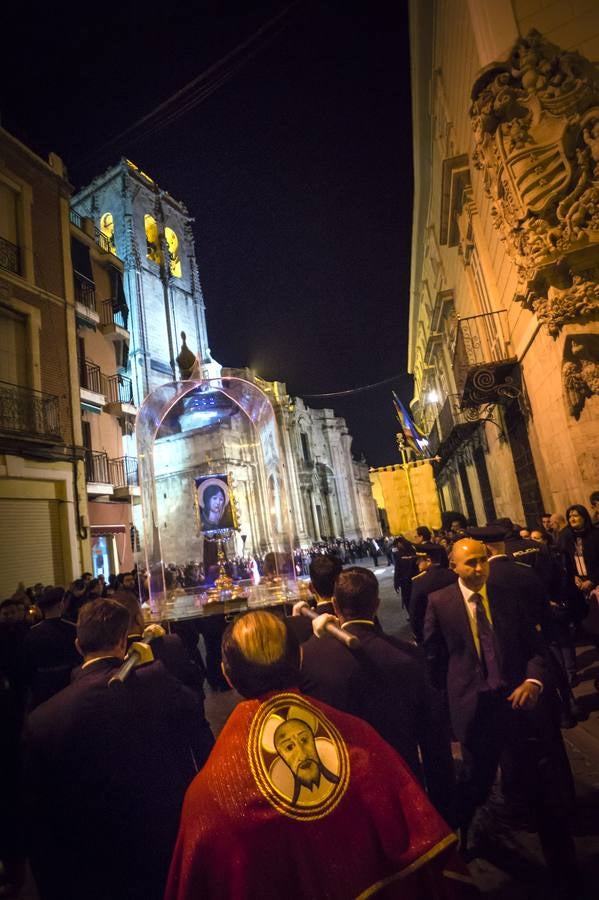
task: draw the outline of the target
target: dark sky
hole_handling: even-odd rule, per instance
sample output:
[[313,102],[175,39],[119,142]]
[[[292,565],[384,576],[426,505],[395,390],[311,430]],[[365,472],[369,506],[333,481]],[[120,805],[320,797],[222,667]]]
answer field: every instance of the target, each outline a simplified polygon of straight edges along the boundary
[[[61,15],[47,20],[24,16],[13,3],[10,46],[3,60],[2,125],[46,158],[51,149],[63,157],[76,189],[125,155],[133,160],[175,198],[184,202],[195,219],[196,250],[207,310],[208,333],[213,356],[227,366],[251,365],[264,378],[285,381],[292,395],[341,391],[406,372],[412,181],[409,64],[406,3],[354,4],[299,1],[247,51],[231,58],[246,63],[197,105],[165,127],[159,127],[172,109],[108,146],[104,145],[241,44],[288,5],[284,3],[246,4],[243,14],[227,3],[198,3],[187,9],[166,6],[143,17],[142,5],[87,5],[89,21]],[[341,399],[306,399],[309,406],[329,406],[347,418],[356,457],[363,451],[371,466],[397,462],[391,388],[409,402],[412,379],[404,375],[392,384]],[[215,76],[229,71],[227,65],[215,69]]]

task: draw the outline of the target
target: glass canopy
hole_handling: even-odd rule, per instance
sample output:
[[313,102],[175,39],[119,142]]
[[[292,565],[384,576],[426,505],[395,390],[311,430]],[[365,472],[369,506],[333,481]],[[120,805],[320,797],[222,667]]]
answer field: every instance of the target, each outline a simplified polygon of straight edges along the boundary
[[292,534],[283,455],[274,409],[267,395],[253,383],[234,376],[219,379],[172,382],[161,386],[146,397],[138,413],[136,431],[143,520],[143,549],[148,577],[149,603],[153,617],[176,619],[223,611],[222,601],[228,609],[259,606],[296,599],[297,590],[291,538]]

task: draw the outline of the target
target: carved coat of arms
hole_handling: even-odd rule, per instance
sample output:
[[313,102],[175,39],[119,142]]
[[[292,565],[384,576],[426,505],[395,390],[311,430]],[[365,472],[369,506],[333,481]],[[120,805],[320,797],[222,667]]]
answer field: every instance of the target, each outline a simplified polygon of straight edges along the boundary
[[519,300],[534,310],[554,337],[565,322],[586,320],[598,314],[599,252],[599,79],[591,63],[577,53],[563,52],[534,31],[517,42],[508,61],[490,66],[481,73],[473,88],[470,114],[475,137],[474,165],[482,171],[487,194],[491,198],[494,223],[517,267],[520,279]]

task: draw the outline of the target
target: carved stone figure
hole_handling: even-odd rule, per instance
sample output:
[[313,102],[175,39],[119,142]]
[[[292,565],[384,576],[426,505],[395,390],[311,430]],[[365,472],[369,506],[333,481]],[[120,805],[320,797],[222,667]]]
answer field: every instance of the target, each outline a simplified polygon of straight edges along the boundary
[[541,322],[546,325],[550,334],[556,336],[565,322],[576,320],[581,321],[598,309],[599,305],[599,284],[595,281],[587,281],[580,275],[574,275],[572,279],[572,286],[564,289],[549,287],[546,297],[532,295],[532,306]]
[[570,413],[578,420],[587,399],[594,395],[599,395],[599,335],[595,334],[570,335],[565,343],[562,370],[562,377],[566,399]]
[[470,114],[475,138],[474,165],[482,171],[485,189],[492,202],[492,219],[516,265],[520,281],[516,299],[533,309],[554,337],[565,322],[589,320],[599,314],[599,76],[591,63],[576,52],[565,52],[545,40],[538,32],[533,31],[517,42],[508,61],[492,65],[482,72],[473,88]]

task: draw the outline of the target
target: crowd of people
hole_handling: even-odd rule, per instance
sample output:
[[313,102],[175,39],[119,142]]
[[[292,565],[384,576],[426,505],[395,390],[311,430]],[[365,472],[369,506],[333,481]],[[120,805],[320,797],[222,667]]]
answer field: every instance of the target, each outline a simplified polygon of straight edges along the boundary
[[[584,628],[599,646],[599,493],[591,495],[591,511],[576,503],[561,514],[544,514],[534,528],[522,528],[504,517],[478,528],[456,513],[438,532],[421,525],[413,533],[355,541],[332,539],[295,552],[288,563],[308,579],[313,622],[297,603],[292,616],[251,611],[227,626],[223,615],[172,623],[169,633],[146,622],[147,576],[141,569],[104,579],[85,573],[67,588],[37,584],[0,603],[0,661],[3,771],[13,773],[6,786],[0,848],[5,895],[22,880],[25,860],[29,861],[41,900],[188,898],[353,897],[383,883],[392,886],[387,896],[430,897],[433,884],[446,897],[468,897],[474,890],[462,860],[476,838],[476,812],[488,800],[499,770],[506,820],[516,824],[523,816],[538,833],[556,897],[582,897],[570,820],[574,806],[573,782],[561,734],[581,717],[571,689],[577,684],[575,637]],[[411,632],[404,641],[385,632],[378,616],[379,590],[374,569],[381,559],[394,570],[394,586],[409,617]],[[214,691],[236,688],[243,698],[215,742],[204,709],[206,679]],[[211,584],[216,574],[193,562],[167,567],[167,586],[187,588]],[[235,579],[269,578],[270,559],[229,558],[227,571]],[[461,745],[457,760],[452,752],[452,741]],[[127,658],[139,664],[127,675]]]
[[[414,535],[397,537],[394,549],[394,585],[408,614],[416,640],[421,644],[428,595],[454,581],[454,572],[449,567],[448,552],[456,539],[481,533],[490,549],[490,559],[497,561],[507,558],[529,570],[511,569],[514,586],[531,572],[535,575],[531,596],[534,600],[546,643],[551,651],[553,669],[563,697],[562,727],[575,725],[579,711],[570,690],[578,684],[575,647],[575,639],[581,627],[599,650],[599,491],[590,496],[591,511],[579,503],[568,507],[564,514],[543,513],[534,527],[524,528],[507,518],[496,519],[481,530],[469,526],[463,515],[452,519],[447,529],[432,531],[425,526],[418,527]],[[594,685],[599,691],[599,680]]]

